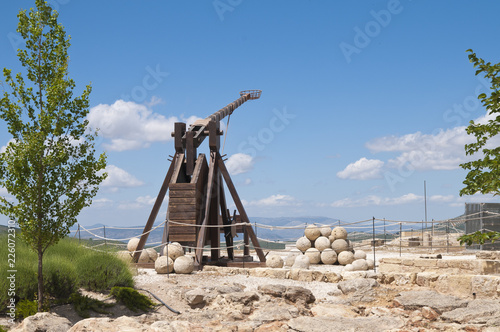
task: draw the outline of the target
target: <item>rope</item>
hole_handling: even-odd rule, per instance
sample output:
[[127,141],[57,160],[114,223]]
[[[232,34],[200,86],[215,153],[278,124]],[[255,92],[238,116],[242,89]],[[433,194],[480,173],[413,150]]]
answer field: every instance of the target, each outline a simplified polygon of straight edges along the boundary
[[[82,226],[79,226],[83,229],[97,238],[105,240],[124,241],[130,240],[131,239],[137,237],[137,236],[133,236],[128,238],[119,239],[115,239],[103,237],[99,235],[93,233],[88,230]],[[161,226],[166,223],[166,220],[150,230],[139,235],[138,236],[144,236],[142,235],[148,234]]]

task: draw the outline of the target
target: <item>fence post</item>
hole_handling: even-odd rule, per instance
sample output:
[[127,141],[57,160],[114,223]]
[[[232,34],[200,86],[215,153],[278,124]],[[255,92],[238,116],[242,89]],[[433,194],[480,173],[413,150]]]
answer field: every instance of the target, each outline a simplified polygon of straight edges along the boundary
[[105,249],[107,250],[107,246],[106,233],[105,225],[103,225],[103,232],[105,245]]
[[79,243],[80,245],[81,237],[81,233],[80,226],[78,223],[78,231]]
[[386,221],[384,217],[384,246],[386,246]]
[[372,217],[373,233],[372,237],[373,239],[373,248],[374,266],[374,272],[376,272],[376,257],[375,240],[375,217]]
[[399,240],[400,246],[400,258],[402,254],[402,247],[401,249],[402,243],[402,224],[401,222],[399,223],[400,227],[400,242]]
[[447,253],[449,253],[449,222],[447,222],[446,225],[446,230],[447,246]]

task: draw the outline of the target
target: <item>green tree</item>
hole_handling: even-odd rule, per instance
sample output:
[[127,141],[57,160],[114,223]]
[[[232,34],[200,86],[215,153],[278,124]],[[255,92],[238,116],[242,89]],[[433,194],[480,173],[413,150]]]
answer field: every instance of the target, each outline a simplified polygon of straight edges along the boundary
[[58,14],[44,0],[36,0],[36,9],[21,10],[18,15],[19,20],[17,31],[25,41],[24,48],[19,49],[17,55],[26,73],[27,80],[19,73],[13,77],[9,69],[4,68],[3,73],[7,88],[0,102],[0,118],[4,120],[12,137],[4,152],[0,154],[0,186],[5,187],[13,199],[0,198],[0,212],[16,220],[21,230],[20,236],[38,255],[38,310],[42,309],[44,300],[43,279],[43,256],[46,249],[68,234],[70,227],[76,223],[76,217],[84,207],[89,206],[106,174],[102,172],[106,165],[106,154],[95,157],[95,138],[98,132],[90,132],[86,118],[89,108],[90,85],[86,86],[81,96],[73,97],[74,81],[68,77],[68,49],[70,43],[62,25],[58,23]]
[[[467,133],[475,137],[475,142],[465,145],[466,155],[472,155],[477,154],[481,157],[476,160],[467,162],[459,165],[469,172],[463,182],[465,186],[460,192],[460,196],[467,195],[472,195],[478,193],[500,195],[500,146],[495,146],[487,145],[490,139],[496,136],[500,131],[500,63],[492,64],[477,57],[473,50],[467,50],[469,60],[477,69],[475,74],[484,76],[491,84],[489,93],[481,93],[478,97],[487,112],[492,117],[485,123],[477,123],[471,120],[469,125],[466,129]],[[475,233],[463,236],[459,238],[462,244],[482,243],[489,241],[493,242],[500,238],[500,232],[492,232],[484,233],[481,231]]]

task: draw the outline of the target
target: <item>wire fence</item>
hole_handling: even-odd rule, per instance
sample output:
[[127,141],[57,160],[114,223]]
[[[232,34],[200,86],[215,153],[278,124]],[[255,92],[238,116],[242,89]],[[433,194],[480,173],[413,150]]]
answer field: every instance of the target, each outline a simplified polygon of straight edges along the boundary
[[[475,214],[464,215],[450,219],[435,221],[405,221],[374,218],[352,222],[338,221],[330,224],[310,223],[304,223],[289,226],[264,224],[255,222],[251,224],[259,241],[260,249],[276,251],[288,251],[293,248],[298,238],[304,236],[305,229],[311,225],[328,228],[343,227],[348,231],[348,239],[353,248],[375,249],[375,247],[383,247],[388,250],[405,250],[424,249],[454,251],[462,249],[457,239],[460,236],[465,234],[466,222],[483,221],[489,218],[499,218],[500,214],[492,212],[483,211]],[[149,232],[142,233],[143,227],[126,227],[104,226],[89,228],[79,224],[77,229],[71,231],[73,236],[90,249],[108,251],[126,250],[128,241],[134,238],[139,238],[143,235],[148,234],[151,241],[146,244],[146,248],[153,248],[158,251],[168,243],[162,241],[164,227],[167,222],[173,225],[196,227],[202,226],[166,220],[154,226]],[[207,247],[199,248],[192,246],[183,245],[184,250],[190,251],[200,249],[209,251],[214,249],[225,250],[232,248],[236,250],[243,250],[247,245],[251,250],[255,249],[253,243],[245,244],[243,240],[234,239],[233,246],[226,246],[222,236],[221,247]],[[248,226],[248,223],[237,223],[230,226]],[[204,227],[226,227],[217,225],[207,225]],[[289,238],[283,237],[283,232],[287,232]],[[491,230],[485,228],[480,230],[486,232]]]

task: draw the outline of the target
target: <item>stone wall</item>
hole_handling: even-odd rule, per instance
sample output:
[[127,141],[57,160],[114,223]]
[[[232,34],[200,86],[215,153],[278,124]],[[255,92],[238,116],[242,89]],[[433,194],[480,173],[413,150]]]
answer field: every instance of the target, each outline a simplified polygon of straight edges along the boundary
[[444,274],[460,274],[483,275],[489,275],[500,274],[500,260],[480,259],[471,260],[463,259],[448,259],[402,258],[383,258],[380,262],[379,271],[383,273],[408,273],[431,272],[438,272]]

